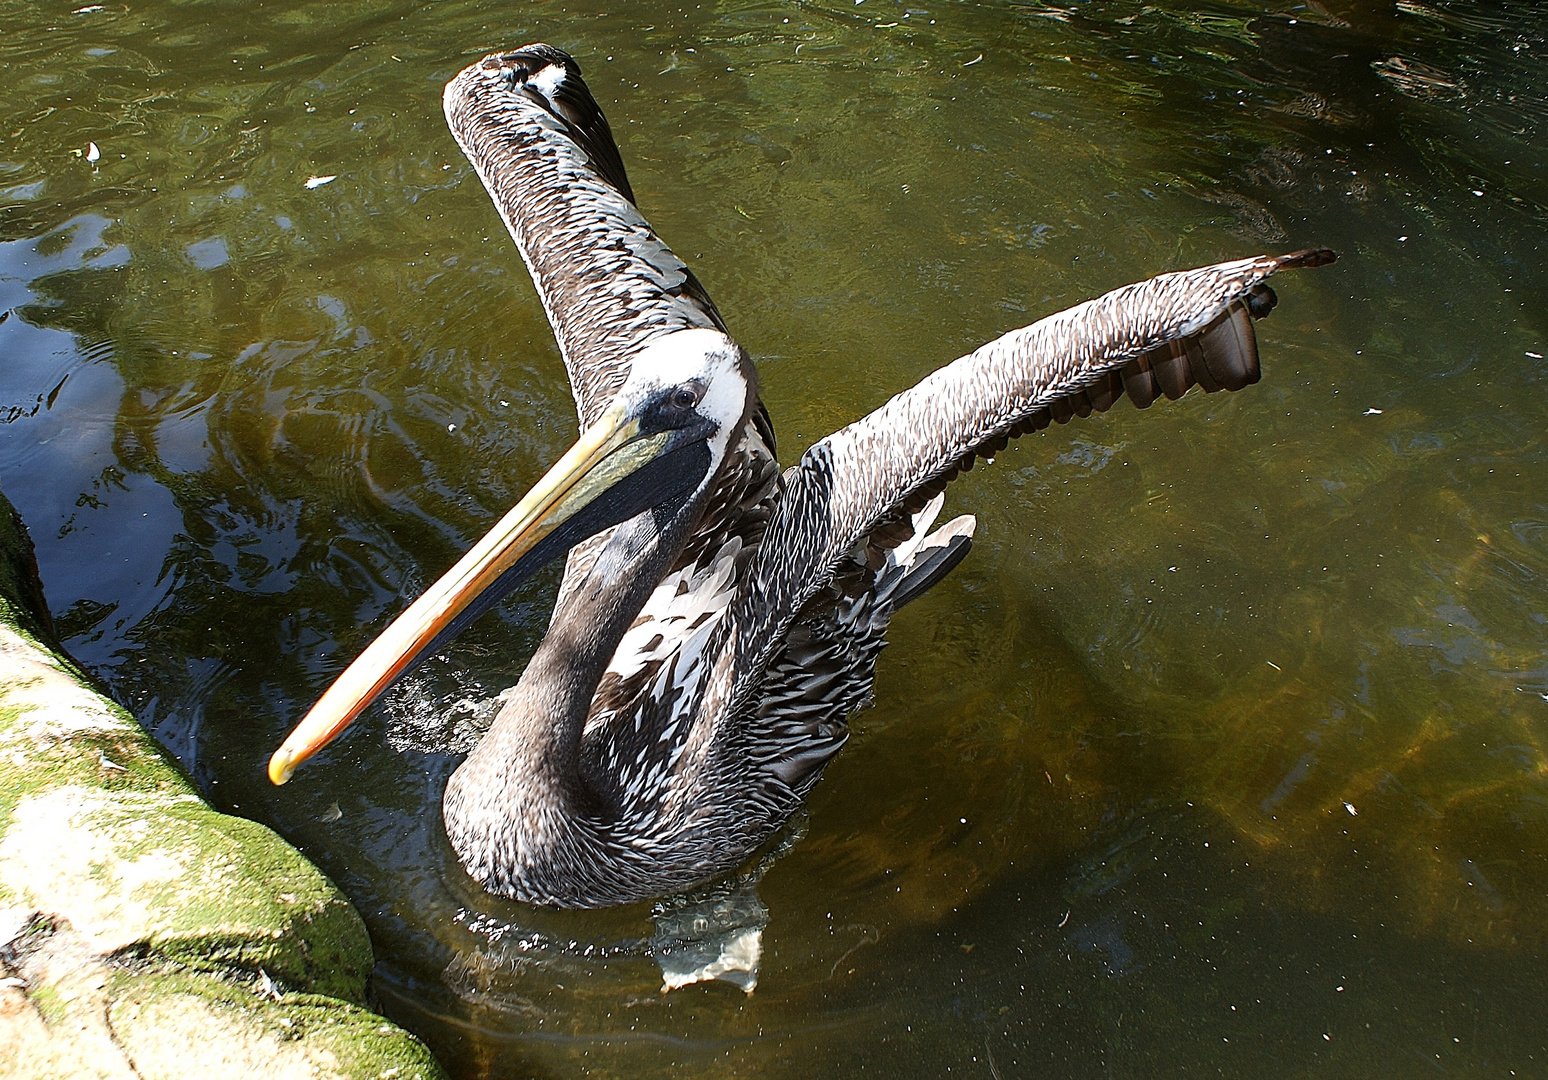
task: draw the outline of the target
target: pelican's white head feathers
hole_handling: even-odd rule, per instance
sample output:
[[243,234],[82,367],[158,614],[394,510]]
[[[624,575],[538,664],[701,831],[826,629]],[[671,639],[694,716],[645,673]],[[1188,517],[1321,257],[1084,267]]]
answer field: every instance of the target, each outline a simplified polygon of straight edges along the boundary
[[663,403],[676,408],[690,409],[700,418],[714,425],[714,431],[707,439],[715,462],[723,461],[731,435],[739,430],[755,397],[750,364],[738,344],[721,331],[705,328],[691,328],[656,337],[633,358],[629,374],[615,401],[631,416],[648,409],[652,403]]

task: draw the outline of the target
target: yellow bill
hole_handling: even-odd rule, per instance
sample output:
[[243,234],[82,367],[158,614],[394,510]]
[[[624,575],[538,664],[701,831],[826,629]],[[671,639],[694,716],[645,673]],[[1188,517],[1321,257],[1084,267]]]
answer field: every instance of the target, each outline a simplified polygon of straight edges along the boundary
[[667,432],[641,437],[639,420],[626,418],[621,407],[616,405],[603,415],[493,529],[374,640],[328,689],[270,759],[267,775],[275,785],[284,784],[299,766],[339,735],[370,703],[412,665],[449,625],[545,538],[623,478],[653,460],[668,440]]

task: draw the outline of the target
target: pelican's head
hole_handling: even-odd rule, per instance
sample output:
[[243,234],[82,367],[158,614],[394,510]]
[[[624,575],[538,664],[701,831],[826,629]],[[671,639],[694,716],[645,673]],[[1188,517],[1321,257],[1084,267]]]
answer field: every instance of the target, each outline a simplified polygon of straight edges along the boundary
[[755,396],[752,368],[741,348],[725,334],[714,330],[697,328],[678,331],[655,339],[634,357],[628,377],[599,425],[615,414],[623,426],[639,423],[639,438],[666,437],[665,452],[701,443],[709,456],[708,476],[713,474],[723,460],[732,435],[739,430],[754,406]]
[[386,688],[541,567],[585,539],[648,510],[680,523],[721,467],[732,437],[746,422],[756,398],[752,368],[739,346],[722,332],[690,328],[658,337],[634,356],[628,376],[611,404],[524,498],[449,571],[412,604],[334,682],[270,759],[268,772],[273,783],[283,784],[299,765],[332,740]]

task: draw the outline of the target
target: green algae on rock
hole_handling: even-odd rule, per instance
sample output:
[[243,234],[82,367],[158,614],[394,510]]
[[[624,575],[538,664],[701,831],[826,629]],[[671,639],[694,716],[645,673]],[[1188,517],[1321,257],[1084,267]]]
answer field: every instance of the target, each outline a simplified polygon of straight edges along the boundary
[[100,694],[56,646],[25,529],[0,495],[0,1045],[6,1045],[0,1080],[12,1077],[250,1076],[439,1078],[444,1075],[422,1043],[363,1007],[373,952],[359,915],[332,883],[268,827],[208,808],[185,775],[124,710]]

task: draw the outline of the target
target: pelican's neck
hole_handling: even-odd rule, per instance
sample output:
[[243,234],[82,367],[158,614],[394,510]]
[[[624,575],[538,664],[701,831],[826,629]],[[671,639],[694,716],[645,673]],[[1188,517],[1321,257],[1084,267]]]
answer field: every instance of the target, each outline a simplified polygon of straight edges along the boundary
[[648,512],[620,526],[580,585],[566,593],[552,617],[551,624],[489,734],[475,752],[475,756],[493,755],[516,764],[525,776],[568,786],[578,777],[578,751],[591,700],[614,652],[682,545],[681,528],[658,534]]
[[582,820],[596,817],[595,799],[581,776],[579,757],[581,739],[594,693],[618,645],[686,541],[691,523],[696,522],[706,486],[664,525],[649,510],[617,527],[582,584],[566,592],[547,632],[486,736],[448,781],[443,810],[448,836],[471,874],[491,890],[511,894],[517,889],[509,875],[521,875],[552,860],[555,850],[574,843]]

